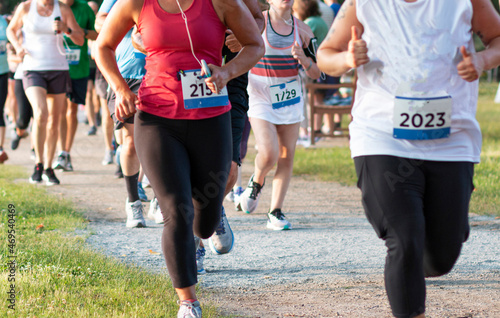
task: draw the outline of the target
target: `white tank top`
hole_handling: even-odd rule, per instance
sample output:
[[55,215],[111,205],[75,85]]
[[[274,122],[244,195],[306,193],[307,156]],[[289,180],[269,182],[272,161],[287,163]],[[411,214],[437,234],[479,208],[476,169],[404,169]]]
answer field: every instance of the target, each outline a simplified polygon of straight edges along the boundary
[[295,40],[300,46],[302,43],[299,34],[297,21],[293,18],[294,22],[293,34],[287,35],[290,39],[284,40],[292,44],[286,47],[275,47],[276,43],[272,43],[272,39],[283,36],[275,33],[271,26],[267,12],[264,12],[266,26],[262,36],[263,36],[266,51],[264,56],[249,72],[248,92],[249,96],[249,106],[248,117],[262,119],[277,125],[297,123],[303,121],[303,107],[302,86],[298,69],[299,65],[291,53],[291,49]]
[[29,71],[41,71],[64,70],[70,70],[65,55],[61,54],[64,50],[62,35],[55,35],[52,27],[54,19],[61,16],[59,2],[54,0],[54,6],[52,14],[47,17],[42,16],[38,14],[36,0],[32,0],[30,6],[29,13],[24,16],[22,29],[24,38],[23,46],[28,52],[23,61],[24,70]]
[[[474,52],[471,21],[473,12],[470,0],[421,0],[411,3],[400,0],[357,0],[356,8],[358,19],[364,28],[363,38],[367,43],[370,62],[358,68],[358,83],[352,115],[353,119],[350,128],[352,157],[368,155],[389,155],[427,160],[479,162],[481,146],[481,133],[475,117],[478,93],[478,80],[470,83],[463,80],[457,73],[457,64],[463,59],[459,48],[464,45],[469,52]],[[452,96],[450,137],[441,139],[421,140],[394,139],[393,134],[395,96],[404,96],[410,98],[420,98]]]

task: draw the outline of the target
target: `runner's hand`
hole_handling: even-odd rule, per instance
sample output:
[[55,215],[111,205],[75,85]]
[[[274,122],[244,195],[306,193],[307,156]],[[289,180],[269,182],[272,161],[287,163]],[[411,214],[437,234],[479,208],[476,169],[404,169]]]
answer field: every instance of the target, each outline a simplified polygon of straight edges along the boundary
[[483,62],[481,58],[479,58],[477,54],[468,52],[463,45],[460,49],[463,59],[457,66],[457,70],[462,79],[466,81],[471,82],[477,80],[482,73],[484,68]]
[[123,90],[125,91],[115,93],[116,97],[115,104],[115,116],[120,122],[124,122],[128,118],[133,116],[137,111],[136,107],[139,103],[137,96],[129,90]]
[[224,69],[224,68],[211,64],[208,64],[210,70],[212,75],[209,77],[205,79],[205,82],[211,91],[215,94],[219,94],[222,89],[227,85],[228,80],[228,76]]
[[235,53],[239,52],[242,48],[241,44],[239,42],[234,35],[232,31],[228,29],[227,31],[226,29],[226,34],[228,34],[228,35],[225,40],[225,45],[229,48],[231,52]]
[[292,55],[305,69],[308,65],[308,59],[305,54],[303,49],[295,40],[291,50]]
[[346,61],[347,65],[352,68],[356,68],[369,62],[368,51],[366,42],[360,38],[358,34],[358,30],[356,26],[351,26],[351,39],[348,44],[348,48],[347,52]]

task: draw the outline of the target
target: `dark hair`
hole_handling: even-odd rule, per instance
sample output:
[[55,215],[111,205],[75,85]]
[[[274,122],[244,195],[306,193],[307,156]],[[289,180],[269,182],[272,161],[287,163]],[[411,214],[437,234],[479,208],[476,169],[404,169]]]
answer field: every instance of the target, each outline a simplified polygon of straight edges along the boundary
[[299,10],[301,10],[303,15],[303,20],[304,20],[312,16],[321,16],[320,10],[319,9],[318,0],[296,0]]

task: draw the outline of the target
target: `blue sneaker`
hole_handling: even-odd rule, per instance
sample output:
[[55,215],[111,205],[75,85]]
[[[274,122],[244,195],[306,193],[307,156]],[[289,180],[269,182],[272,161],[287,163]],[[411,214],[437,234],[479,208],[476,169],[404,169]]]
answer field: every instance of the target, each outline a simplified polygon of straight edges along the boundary
[[205,256],[205,252],[206,252],[204,247],[201,247],[197,249],[196,253],[196,257],[197,271],[198,275],[201,275],[206,274],[206,270],[204,268],[203,264]]
[[142,202],[146,202],[149,201],[145,191],[143,187],[141,182],[138,182],[138,191],[139,197]]
[[209,245],[212,251],[217,254],[224,254],[228,253],[232,250],[234,243],[234,236],[233,232],[230,227],[226,216],[224,207],[222,207],[221,212],[221,220],[219,225],[215,232],[209,239]]

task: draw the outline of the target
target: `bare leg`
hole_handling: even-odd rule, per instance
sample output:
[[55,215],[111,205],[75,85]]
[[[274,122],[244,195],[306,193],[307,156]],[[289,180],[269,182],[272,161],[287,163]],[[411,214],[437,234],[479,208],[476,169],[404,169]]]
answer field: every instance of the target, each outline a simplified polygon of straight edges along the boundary
[[272,194],[270,209],[272,211],[278,208],[282,208],[285,196],[290,183],[293,169],[293,165],[296,143],[298,136],[300,123],[287,125],[278,125],[277,127],[279,146],[279,157],[275,174],[273,179]]
[[180,301],[190,299],[196,299],[195,285],[193,285],[188,287],[182,288],[175,288],[176,291],[180,300]]
[[251,125],[253,130],[258,148],[258,152],[255,161],[255,168],[253,181],[261,185],[263,185],[266,175],[274,166],[278,162],[279,154],[279,145],[276,125],[264,120],[255,118],[250,118]]
[[47,129],[45,153],[45,157],[47,165],[51,164],[54,157],[57,142],[59,133],[59,122],[61,117],[62,111],[66,102],[66,93],[60,94],[49,94],[47,99],[48,113],[49,113],[47,125]]
[[135,147],[134,142],[134,124],[125,124],[122,129],[122,134],[123,139],[122,150],[120,156],[120,162],[124,176],[132,176],[138,173],[140,168],[139,160],[137,156]]
[[[36,163],[44,163],[43,157],[48,117],[47,96],[47,92],[44,88],[37,86],[33,86],[26,89],[26,94],[29,101],[33,108],[33,113],[32,140],[35,151]],[[50,165],[50,161],[48,164]]]
[[95,94],[93,81],[89,80],[88,82],[87,89],[85,106],[87,118],[91,127],[96,125],[96,121],[95,106],[94,102],[95,100],[94,96]]
[[66,114],[67,127],[66,140],[63,151],[64,150],[69,153],[72,147],[78,124],[77,113],[78,115],[78,104],[68,101],[68,106]]
[[59,129],[59,139],[58,137],[59,145],[59,149],[64,152],[66,147],[67,133],[68,128],[67,117],[66,117],[68,105],[70,102],[69,100],[65,100],[63,108],[62,106],[61,112],[62,116],[60,116]]
[[113,134],[113,120],[111,119],[109,109],[108,110],[106,99],[102,98],[100,99],[101,103],[102,121],[102,126],[104,134],[104,139],[107,150],[112,150],[113,148],[112,142]]

